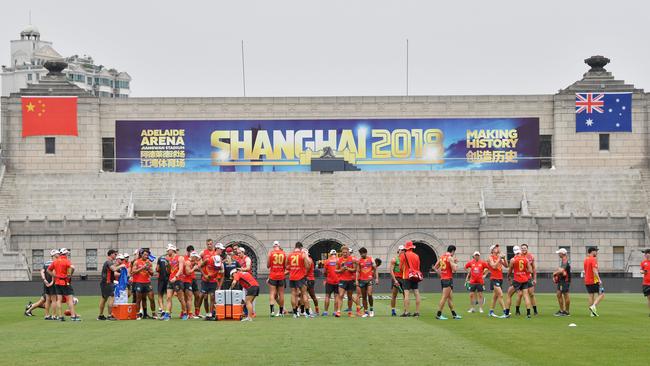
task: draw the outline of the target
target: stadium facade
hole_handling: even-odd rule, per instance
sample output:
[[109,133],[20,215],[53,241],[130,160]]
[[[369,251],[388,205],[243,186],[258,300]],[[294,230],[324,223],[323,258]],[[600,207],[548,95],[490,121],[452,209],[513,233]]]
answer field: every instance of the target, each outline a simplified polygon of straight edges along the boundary
[[[115,248],[125,252],[148,246],[158,256],[168,242],[203,247],[206,237],[227,244],[238,243],[246,247],[260,275],[266,274],[265,259],[273,241],[278,239],[286,249],[300,239],[315,256],[344,244],[356,250],[365,246],[371,255],[387,262],[407,239],[416,242],[425,271],[450,243],[457,246],[460,259],[468,258],[476,249],[487,255],[489,246],[498,242],[504,249],[528,242],[542,272],[550,272],[557,267],[556,249],[566,247],[574,260],[581,260],[587,246],[598,246],[601,272],[636,274],[641,257],[640,249],[650,247],[650,235],[648,219],[650,95],[622,81],[603,68],[609,60],[598,56],[585,60],[591,68],[577,81],[553,95],[308,97],[208,98],[139,98],[115,99],[94,97],[52,72],[41,81],[2,99],[2,165],[0,169],[0,215],[4,221],[0,241],[0,280],[26,280],[38,269],[51,247],[69,247],[78,273],[96,276],[106,249]],[[269,171],[258,161],[247,170],[185,171],[181,169],[120,170],[123,161],[119,151],[120,123],[135,127],[154,121],[182,126],[204,121],[260,121],[305,121],[390,120],[407,121],[420,119],[464,120],[535,119],[536,152],[533,157],[538,169],[440,169],[432,163],[430,170],[292,171]],[[77,136],[23,136],[23,108],[20,98],[32,96],[77,96]],[[631,132],[576,132],[576,93],[631,93]],[[136,163],[145,168],[144,153]],[[344,152],[334,151],[334,159]]]

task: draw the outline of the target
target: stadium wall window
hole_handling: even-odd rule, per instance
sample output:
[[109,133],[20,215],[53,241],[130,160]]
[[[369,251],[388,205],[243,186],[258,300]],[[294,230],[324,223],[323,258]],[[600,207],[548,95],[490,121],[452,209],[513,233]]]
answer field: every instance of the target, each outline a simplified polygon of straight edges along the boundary
[[39,249],[40,250],[32,250],[32,269],[35,271],[39,271],[42,269],[44,262],[44,251]]
[[540,159],[540,167],[548,169],[552,167],[552,158],[551,160],[552,152],[552,135],[540,135],[539,155]]
[[570,259],[571,255],[571,250],[570,246],[559,246],[558,250],[559,249],[564,249],[567,251],[567,255]]
[[610,147],[610,135],[608,134],[600,134],[599,137],[599,150],[602,151],[609,151]]
[[32,80],[32,74],[27,74],[27,80],[30,81]]
[[513,250],[514,246],[506,246],[506,251],[508,263],[514,256],[514,252]]
[[86,271],[96,271],[97,269],[97,249],[86,249]]
[[102,138],[102,170],[106,172],[113,172],[115,169],[114,138],[110,137],[108,138]]
[[613,249],[613,268],[619,270],[623,270],[625,267],[625,251],[624,246],[614,246]]
[[55,154],[55,138],[53,137],[45,137],[45,154]]

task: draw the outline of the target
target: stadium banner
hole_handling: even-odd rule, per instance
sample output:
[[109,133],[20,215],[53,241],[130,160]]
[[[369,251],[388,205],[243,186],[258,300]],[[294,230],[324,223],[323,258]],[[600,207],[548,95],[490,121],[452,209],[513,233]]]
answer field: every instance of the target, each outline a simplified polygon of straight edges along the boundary
[[362,171],[439,170],[486,170],[539,169],[539,118],[464,118],[460,119],[419,118],[415,119],[329,119],[293,120],[116,120],[116,172],[193,172],[210,171],[233,172],[270,171],[310,171],[313,160],[327,157],[340,159]]

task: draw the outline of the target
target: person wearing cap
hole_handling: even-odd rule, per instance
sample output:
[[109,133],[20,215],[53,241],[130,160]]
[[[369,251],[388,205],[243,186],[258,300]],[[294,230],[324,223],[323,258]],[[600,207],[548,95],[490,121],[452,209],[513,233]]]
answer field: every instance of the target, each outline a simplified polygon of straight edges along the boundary
[[559,311],[554,314],[556,316],[570,316],[570,301],[569,290],[571,278],[571,266],[568,257],[568,253],[565,248],[561,248],[556,251],[560,259],[560,265],[553,273],[553,280],[556,284],[556,294],[559,306]]
[[[532,273],[529,273],[528,287],[526,290],[529,294],[531,301],[533,312],[534,315],[538,315],[537,305],[535,293],[535,288],[537,281],[537,273],[535,257],[529,251],[528,244],[523,243],[520,247],[523,256],[525,256],[530,264],[532,269]],[[522,297],[520,294],[517,299],[516,308],[516,314],[519,315],[520,313],[520,308]]]
[[254,319],[250,316],[254,314],[253,307],[253,302],[259,294],[259,284],[252,274],[248,272],[242,271],[237,269],[233,269],[230,273],[231,283],[231,290],[238,284],[246,290],[245,297],[245,305],[247,309],[247,316],[240,321],[251,321]]
[[185,293],[182,278],[183,273],[180,271],[185,265],[183,256],[178,255],[178,251],[176,246],[170,243],[167,247],[167,257],[169,264],[169,274],[167,294],[166,310],[160,319],[166,321],[171,320],[172,302],[174,294],[176,295],[181,307],[181,317],[184,315],[187,309],[187,305],[185,299]]
[[99,303],[99,314],[96,320],[115,320],[111,314],[108,318],[104,315],[104,311],[107,303],[108,305],[109,313],[113,306],[114,296],[114,289],[115,273],[119,271],[125,265],[116,263],[117,251],[113,249],[109,249],[107,253],[107,258],[102,266],[101,272],[100,289],[101,297]]
[[65,295],[71,315],[71,321],[81,321],[75,310],[75,305],[73,299],[74,292],[70,283],[72,274],[74,273],[75,268],[70,261],[67,256],[70,252],[65,248],[61,248],[59,257],[52,262],[48,267],[48,271],[54,278],[54,285],[57,296],[56,305],[56,309],[60,321],[65,321],[62,308],[62,302]]
[[643,251],[644,255],[644,259],[640,265],[640,271],[643,276],[642,289],[643,296],[647,297],[648,305],[650,309],[650,249],[646,249]]
[[224,248],[223,244],[218,243],[214,248],[210,255],[206,255],[204,250],[204,255],[200,262],[200,266],[202,275],[200,296],[206,312],[205,319],[208,320],[216,320],[215,307],[215,292],[220,286],[223,279],[223,265],[221,257]]
[[410,300],[409,296],[412,291],[415,296],[415,311],[412,316],[419,317],[421,299],[419,291],[419,282],[410,278],[409,274],[420,270],[420,257],[414,252],[415,246],[412,241],[405,242],[405,252],[400,255],[400,265],[402,274],[404,294],[404,309],[401,317],[406,317],[411,316],[409,312]]
[[236,261],[234,257],[234,251],[233,247],[227,247],[225,251],[226,255],[223,261],[224,271],[225,275],[224,280],[221,287],[222,290],[230,289],[231,285],[231,279],[229,273],[234,269],[240,268],[239,262]]
[[497,316],[494,311],[498,300],[505,315],[505,305],[503,297],[502,284],[503,286],[503,268],[508,266],[505,254],[501,254],[499,244],[495,244],[490,247],[490,255],[488,259],[488,268],[490,272],[490,287],[493,292],[491,306],[489,312],[489,316],[499,318],[501,317]]
[[404,251],[404,245],[399,245],[396,256],[391,259],[389,268],[391,268],[390,274],[392,282],[391,291],[391,316],[397,316],[396,308],[396,304],[398,292],[403,294],[403,289],[402,282],[399,257]]
[[[510,261],[508,271],[508,276],[511,280],[513,290],[519,295],[522,295],[524,299],[527,311],[527,318],[531,318],[531,301],[527,290],[529,281],[529,274],[532,273],[532,268],[526,257],[522,253],[520,246],[516,246],[512,249],[515,255]],[[510,310],[512,298],[509,295],[506,300],[506,309],[505,318],[510,317]]]
[[597,257],[598,251],[598,247],[589,247],[587,251],[587,255],[583,263],[584,275],[584,281],[589,298],[589,308],[592,317],[598,317],[597,306],[605,297],[603,284],[599,274]]
[[54,249],[50,251],[51,259],[44,263],[40,270],[40,275],[43,282],[43,292],[41,298],[35,303],[29,302],[23,315],[31,317],[33,316],[32,311],[38,308],[43,307],[45,311],[44,320],[52,320],[52,316],[50,312],[51,305],[56,301],[56,296],[53,279],[47,269],[49,266],[59,255],[58,249]]
[[[269,270],[269,276],[267,282],[269,289],[269,297],[270,317],[280,317],[284,315],[284,289],[286,284],[285,279],[285,269],[287,256],[280,246],[279,240],[273,241],[273,248],[269,253],[267,257],[267,267]],[[275,305],[278,304],[279,311],[275,314]]]
[[337,251],[333,249],[329,251],[329,257],[324,261],[323,265],[323,269],[325,276],[324,284],[325,286],[324,313],[323,311],[322,316],[327,316],[330,303],[330,299],[333,294],[334,298],[334,313],[338,307],[338,291],[339,277],[336,271],[338,262]]
[[472,314],[476,311],[475,307],[479,306],[479,312],[483,314],[483,306],[484,300],[483,296],[484,286],[484,279],[487,275],[489,271],[488,269],[488,265],[485,261],[481,260],[481,255],[479,251],[475,251],[470,261],[465,264],[465,268],[468,272],[466,278],[466,283],[469,283],[469,293],[471,308],[467,311]]

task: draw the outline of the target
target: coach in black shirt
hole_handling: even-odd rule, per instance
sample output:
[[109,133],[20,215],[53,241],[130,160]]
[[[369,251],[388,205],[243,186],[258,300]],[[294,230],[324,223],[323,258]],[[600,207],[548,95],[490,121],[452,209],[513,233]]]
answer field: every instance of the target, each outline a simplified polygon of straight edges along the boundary
[[99,315],[96,320],[114,320],[113,316],[110,313],[108,318],[103,315],[107,300],[108,302],[109,314],[113,306],[114,294],[114,287],[115,273],[125,266],[123,264],[118,266],[115,263],[115,259],[118,251],[111,249],[107,251],[107,259],[102,266],[100,287],[101,293],[101,297],[99,305]]

